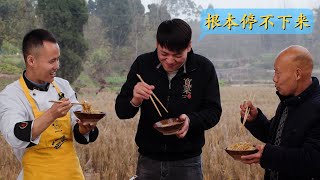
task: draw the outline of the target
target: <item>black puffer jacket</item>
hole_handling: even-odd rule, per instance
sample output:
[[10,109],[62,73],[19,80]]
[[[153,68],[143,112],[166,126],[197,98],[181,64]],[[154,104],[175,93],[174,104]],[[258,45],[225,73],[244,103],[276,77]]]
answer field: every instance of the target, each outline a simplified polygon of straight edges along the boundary
[[[269,180],[270,170],[277,170],[279,173],[279,180],[303,180],[320,179],[320,99],[320,90],[319,83],[317,78],[313,78],[312,83],[307,89],[298,96],[290,97],[284,97],[278,94],[281,101],[277,109],[275,116],[269,122],[260,109],[256,120],[252,122],[247,122],[246,126],[255,137],[266,143],[260,162],[261,166],[266,170],[265,179]],[[276,133],[282,112],[286,106],[288,109],[288,115],[282,133],[280,146],[273,145],[275,140]]]
[[177,74],[171,81],[171,88],[169,88],[169,81],[166,73],[160,63],[158,59],[156,51],[139,56],[133,64],[128,75],[127,80],[123,86],[120,93],[117,98],[115,107],[117,115],[121,119],[126,119],[134,117],[139,109],[132,106],[130,102],[133,96],[133,89],[135,85],[139,80],[135,74],[140,74],[146,83],[155,86],[155,90],[153,91],[168,110],[168,114],[161,108],[161,112],[164,116],[162,119],[170,117],[178,117],[182,114],[186,114],[190,119],[190,125],[189,130],[185,138],[179,139],[175,135],[165,136],[153,128],[153,124],[161,119],[150,100],[143,101],[141,107],[141,113],[135,140],[139,148],[140,153],[151,158],[159,160],[175,160],[193,157],[201,154],[203,146],[205,142],[204,135],[204,131],[211,128],[217,124],[220,118],[222,110],[221,108],[220,95],[218,81],[215,69],[213,65],[209,60],[202,56],[195,54],[191,50],[188,55],[185,65],[180,68]]

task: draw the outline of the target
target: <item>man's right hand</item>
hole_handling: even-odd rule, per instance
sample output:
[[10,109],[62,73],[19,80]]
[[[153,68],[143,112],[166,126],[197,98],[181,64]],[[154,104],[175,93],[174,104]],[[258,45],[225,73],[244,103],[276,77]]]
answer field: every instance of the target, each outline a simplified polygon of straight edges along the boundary
[[144,99],[145,100],[149,99],[152,94],[152,90],[153,90],[156,88],[152,85],[148,85],[147,83],[143,82],[139,82],[134,86],[133,93],[133,97],[131,101],[131,103],[132,103],[137,106],[141,105]]
[[250,122],[254,120],[254,118],[255,120],[258,114],[258,111],[256,107],[254,106],[253,105],[251,101],[246,101],[241,105],[240,106],[240,110],[241,108],[240,112],[241,118],[244,118],[246,109],[247,107],[251,109],[250,110],[248,115],[246,121]]
[[62,102],[60,103],[54,103],[50,109],[48,111],[51,115],[53,119],[54,120],[61,117],[65,116],[69,111],[71,109],[72,105],[69,99],[65,98],[61,99]]
[[56,119],[65,116],[69,111],[72,106],[71,102],[69,101],[70,100],[65,98],[60,100],[64,102],[58,103],[54,103],[50,109],[49,109],[39,117],[38,118],[34,120],[32,130],[32,135],[31,139],[33,140],[40,136],[40,134],[52,124],[55,120]]

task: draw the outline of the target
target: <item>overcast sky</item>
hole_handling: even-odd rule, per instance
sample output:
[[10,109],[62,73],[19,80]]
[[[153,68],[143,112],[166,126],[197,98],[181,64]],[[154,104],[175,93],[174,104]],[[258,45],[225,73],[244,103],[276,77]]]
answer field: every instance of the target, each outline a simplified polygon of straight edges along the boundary
[[[320,4],[320,0],[193,0],[197,5],[201,5],[203,8],[207,8],[209,3],[213,5],[216,8],[312,8],[319,8]],[[147,11],[148,9],[146,5],[153,3],[158,3],[162,1],[160,0],[141,0],[142,3],[146,8]]]

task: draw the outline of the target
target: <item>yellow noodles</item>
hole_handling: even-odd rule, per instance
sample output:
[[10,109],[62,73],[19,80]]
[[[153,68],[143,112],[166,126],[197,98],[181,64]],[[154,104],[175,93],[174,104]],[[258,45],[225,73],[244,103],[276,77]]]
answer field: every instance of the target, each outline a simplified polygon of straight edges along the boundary
[[83,109],[82,112],[87,113],[92,113],[91,107],[91,103],[90,105],[87,101],[83,101],[82,106]]
[[233,144],[226,149],[230,150],[239,151],[251,150],[255,150],[256,148],[252,145],[249,143],[245,142],[241,142],[239,143]]
[[83,113],[94,114],[98,114],[103,113],[97,110],[94,110],[89,102],[85,101],[82,101],[81,105],[82,103],[82,111]]

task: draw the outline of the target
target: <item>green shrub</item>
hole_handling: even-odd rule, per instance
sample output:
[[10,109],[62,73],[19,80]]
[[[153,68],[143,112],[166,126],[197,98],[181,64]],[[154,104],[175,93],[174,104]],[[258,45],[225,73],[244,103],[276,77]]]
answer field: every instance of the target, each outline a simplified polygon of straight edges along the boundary
[[90,87],[94,88],[97,87],[96,83],[83,71],[82,71],[76,80],[76,81],[73,82],[72,85],[75,89],[76,87],[79,88]]
[[18,74],[22,72],[22,69],[10,64],[6,63],[0,63],[0,72],[6,74]]
[[10,55],[14,54],[18,54],[22,51],[19,48],[13,45],[9,42],[7,41],[3,41],[3,43],[1,49],[1,54]]
[[106,78],[107,83],[113,85],[117,85],[121,84],[122,85],[126,80],[126,76],[111,76]]
[[223,80],[219,80],[219,82],[218,82],[220,87],[225,86],[226,82]]

